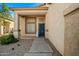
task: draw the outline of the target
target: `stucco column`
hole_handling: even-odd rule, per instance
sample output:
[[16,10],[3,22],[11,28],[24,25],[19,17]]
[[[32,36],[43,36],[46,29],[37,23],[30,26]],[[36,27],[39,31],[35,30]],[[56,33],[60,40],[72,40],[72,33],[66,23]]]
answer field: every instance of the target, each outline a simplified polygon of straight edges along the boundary
[[3,26],[1,24],[1,35],[3,35]]
[[39,19],[40,18],[36,17],[36,37],[38,37],[38,25]]
[[49,32],[48,27],[48,17],[47,19],[48,15],[46,15],[45,20],[45,38],[48,39],[48,30]]
[[18,14],[16,12],[14,15],[15,20],[14,18],[14,30],[13,35],[14,33],[15,38],[18,38]]

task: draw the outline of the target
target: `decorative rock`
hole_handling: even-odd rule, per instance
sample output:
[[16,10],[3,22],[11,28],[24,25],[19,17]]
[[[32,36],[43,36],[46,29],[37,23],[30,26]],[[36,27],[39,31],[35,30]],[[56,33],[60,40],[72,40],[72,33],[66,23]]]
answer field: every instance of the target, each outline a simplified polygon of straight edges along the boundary
[[11,49],[14,50],[14,48]]
[[18,44],[16,45],[20,46],[22,45]]

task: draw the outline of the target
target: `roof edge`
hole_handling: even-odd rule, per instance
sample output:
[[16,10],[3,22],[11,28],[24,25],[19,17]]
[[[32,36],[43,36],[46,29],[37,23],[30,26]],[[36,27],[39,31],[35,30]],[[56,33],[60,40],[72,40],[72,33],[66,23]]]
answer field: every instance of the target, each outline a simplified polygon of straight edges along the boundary
[[48,7],[38,7],[34,8],[9,8],[13,11],[20,10],[48,10]]

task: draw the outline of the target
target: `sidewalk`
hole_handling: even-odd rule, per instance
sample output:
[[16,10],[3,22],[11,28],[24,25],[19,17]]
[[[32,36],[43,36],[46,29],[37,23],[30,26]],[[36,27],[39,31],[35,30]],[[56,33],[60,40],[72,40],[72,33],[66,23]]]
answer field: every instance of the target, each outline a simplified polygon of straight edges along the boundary
[[29,53],[25,53],[25,56],[30,56],[28,55],[33,56],[52,56],[53,51],[50,47],[45,41],[44,38],[37,38],[39,39],[35,39],[32,44],[32,48],[31,46]]

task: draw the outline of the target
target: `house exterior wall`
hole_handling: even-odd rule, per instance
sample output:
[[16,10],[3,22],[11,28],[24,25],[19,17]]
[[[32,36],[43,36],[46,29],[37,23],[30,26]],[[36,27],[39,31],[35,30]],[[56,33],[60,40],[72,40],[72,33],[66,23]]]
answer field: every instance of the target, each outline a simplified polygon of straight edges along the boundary
[[45,15],[47,12],[47,10],[16,10],[18,11],[14,11],[15,15],[16,18],[16,14],[23,15]]
[[[40,10],[16,10],[14,11],[15,15],[14,13],[14,20],[15,18],[14,23],[14,33],[13,31],[15,38],[19,38],[20,34],[19,36],[19,29],[20,31],[19,26],[19,15],[27,15],[25,16],[30,15],[45,15],[47,12],[47,10],[42,10],[38,9]],[[38,27],[37,26],[39,25],[36,26],[37,30],[36,35],[38,38]],[[36,17],[37,21],[36,24],[38,24],[38,20],[40,18]],[[29,34],[28,33],[28,35],[29,35]],[[30,35],[31,35],[31,34],[30,33]],[[34,33],[34,35],[35,35],[35,34]]]
[[4,35],[5,34],[9,32],[10,28],[10,23],[8,23],[4,26],[3,31]]
[[54,4],[50,6],[47,14],[46,21],[46,27],[48,28],[45,28],[49,30],[48,31],[46,34],[48,36],[46,36],[56,48],[63,56],[64,54],[64,17],[63,12],[66,7],[67,9],[67,6],[71,5],[69,4]]
[[[19,35],[20,39],[24,39],[28,38],[32,37],[30,38],[34,37],[38,37],[38,31],[39,33],[38,29],[39,31],[39,25],[37,24],[41,23],[45,23],[44,20],[45,22],[45,18],[40,16],[39,17],[35,16],[36,20],[35,18],[36,22],[35,25],[36,23],[35,27],[36,25],[36,33],[32,34],[34,33],[31,34],[30,32],[30,34],[25,32],[26,31],[25,27],[26,29],[25,23],[26,25],[25,21],[26,23],[26,19],[24,19],[28,16],[23,17],[21,16],[19,16],[19,26],[20,32],[19,33],[20,37]],[[39,21],[42,20],[44,21]],[[44,19],[41,19],[42,18]]]
[[14,12],[15,13],[14,16],[14,26],[13,33],[15,38],[18,38],[19,37],[18,32],[19,34],[18,24],[19,26],[18,21],[18,14]]
[[[46,16],[46,31],[47,29],[46,34],[46,38],[48,38],[51,42],[62,55],[64,55],[66,50],[63,48],[65,47],[64,45],[65,36],[67,35],[64,35],[65,31],[65,27],[64,23],[65,25],[65,20],[64,15],[68,13],[74,9],[76,8],[74,7],[78,7],[78,4],[64,3],[60,4],[62,3],[57,4],[59,3],[55,4],[57,3],[53,4],[49,7],[48,12]],[[68,43],[65,43],[66,44]],[[67,46],[68,46],[69,45],[67,45]]]
[[3,28],[2,24],[0,28],[1,30],[1,35],[5,34],[3,32]]
[[65,55],[69,55],[74,56],[74,55],[79,56],[79,9],[76,9],[76,10],[72,12],[65,16],[65,42],[64,40],[65,44],[64,46],[65,50],[64,51]]
[[[12,21],[1,17],[0,19],[1,20],[2,20],[1,22],[0,20],[0,24],[0,35],[1,35],[11,32],[13,27],[14,27],[14,22]],[[5,21],[5,23],[3,23],[3,21],[4,19]],[[6,25],[3,25],[4,24]]]
[[11,32],[13,32],[14,26],[14,21],[10,21],[9,29],[10,27],[9,32],[13,31]]
[[27,34],[25,31],[25,19],[26,21],[25,17],[19,17],[19,24],[20,28],[19,26],[20,30],[20,38],[23,39],[28,38],[28,36],[36,36],[36,32],[35,34]]

